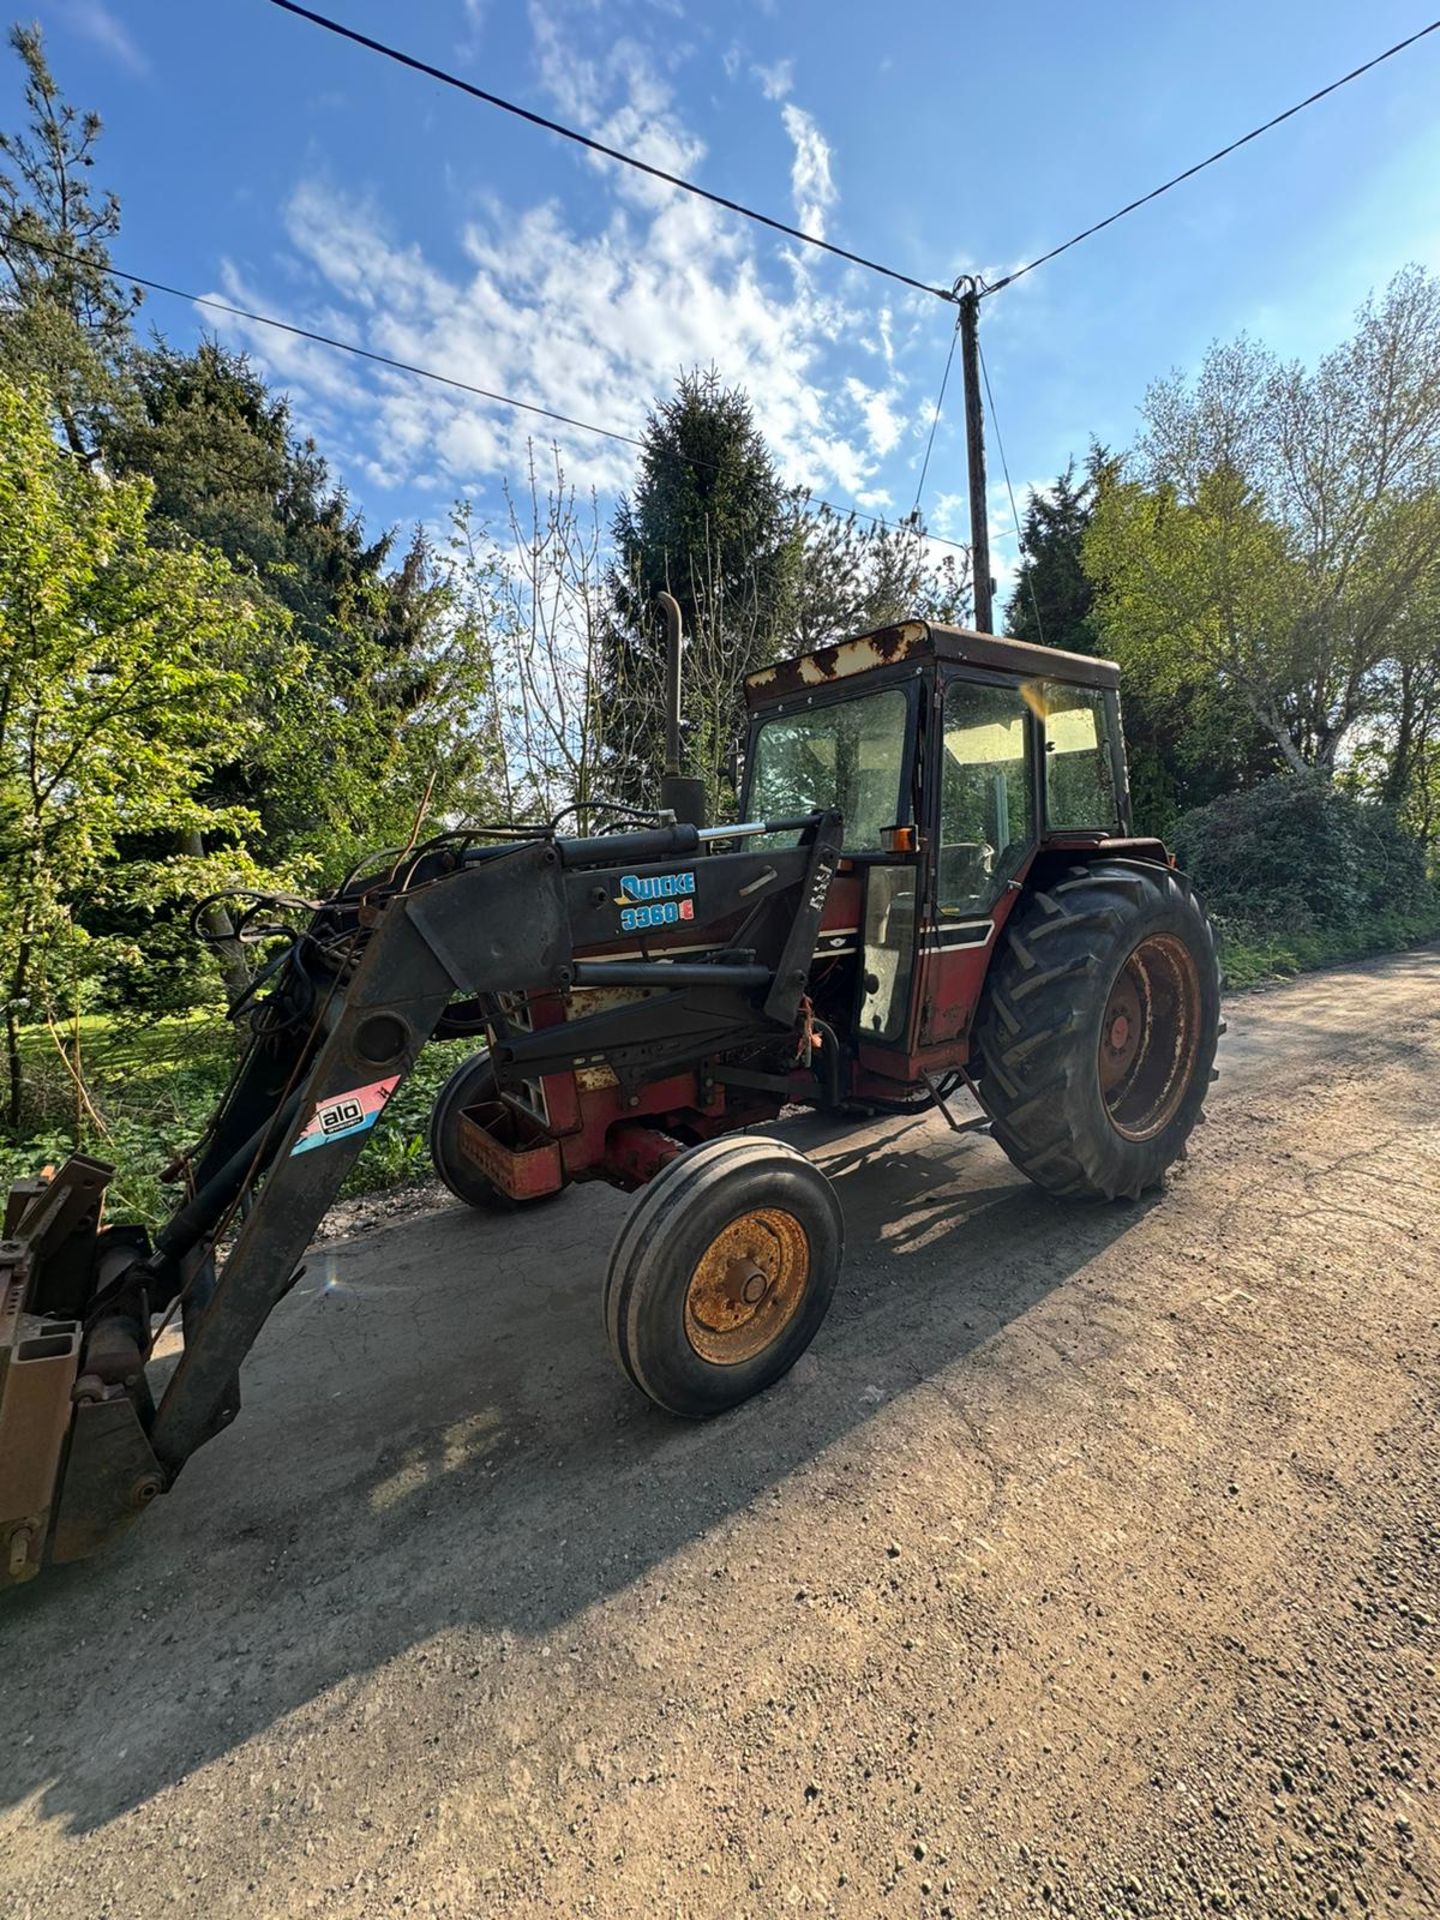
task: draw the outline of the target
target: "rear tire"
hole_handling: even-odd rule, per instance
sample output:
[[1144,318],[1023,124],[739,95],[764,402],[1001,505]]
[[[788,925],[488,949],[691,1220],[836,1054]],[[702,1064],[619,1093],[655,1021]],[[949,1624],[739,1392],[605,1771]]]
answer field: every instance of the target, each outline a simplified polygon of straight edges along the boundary
[[1002,934],[986,987],[976,1031],[982,1067],[978,1088],[996,1139],[1019,1168],[1041,1187],[1062,1197],[1134,1197],[1161,1182],[1200,1120],[1220,1030],[1220,975],[1212,929],[1189,882],[1169,868],[1115,860],[1074,868],[1060,883],[1029,893]]
[[809,1345],[829,1309],[843,1254],[843,1217],[830,1181],[794,1149],[765,1137],[734,1135],[705,1143],[674,1159],[648,1184],[616,1240],[606,1277],[604,1301],[607,1330],[616,1359],[633,1384],[665,1411],[688,1418],[712,1417],[759,1392],[785,1374]]
[[507,1194],[471,1166],[460,1151],[460,1117],[465,1110],[498,1099],[496,1076],[485,1048],[464,1060],[442,1086],[432,1107],[428,1139],[430,1155],[437,1176],[455,1197],[473,1208],[506,1212],[558,1197],[554,1192],[519,1200]]

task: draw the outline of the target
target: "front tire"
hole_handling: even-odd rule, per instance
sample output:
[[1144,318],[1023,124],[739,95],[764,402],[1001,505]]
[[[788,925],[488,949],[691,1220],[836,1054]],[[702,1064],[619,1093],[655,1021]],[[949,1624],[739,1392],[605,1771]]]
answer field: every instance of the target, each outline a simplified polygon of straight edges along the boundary
[[648,1184],[616,1240],[605,1281],[605,1319],[613,1352],[630,1381],[665,1411],[688,1418],[712,1417],[759,1392],[786,1373],[809,1345],[829,1309],[843,1254],[843,1217],[831,1183],[809,1160],[785,1144],[763,1137],[731,1135],[704,1144],[674,1159]]
[[996,1139],[1019,1168],[1045,1190],[1067,1197],[1134,1197],[1161,1182],[1168,1167],[1183,1155],[1210,1084],[1220,1024],[1220,975],[1212,929],[1189,882],[1171,869],[1116,860],[1073,869],[1058,885],[1032,890],[1007,926],[991,969],[976,1031],[982,1067],[978,1088]]

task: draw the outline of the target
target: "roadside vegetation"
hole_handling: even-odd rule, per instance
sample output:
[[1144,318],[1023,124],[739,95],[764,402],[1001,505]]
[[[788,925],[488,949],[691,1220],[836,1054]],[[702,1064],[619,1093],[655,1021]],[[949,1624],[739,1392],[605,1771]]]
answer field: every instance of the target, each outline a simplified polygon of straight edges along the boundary
[[[964,556],[929,544],[917,519],[892,530],[840,515],[783,486],[744,392],[697,368],[653,404],[629,488],[608,520],[543,449],[493,522],[458,501],[447,538],[366,527],[325,458],[257,367],[212,338],[184,351],[141,329],[138,294],[107,272],[121,209],[95,182],[101,127],[59,93],[37,29],[15,29],[28,121],[0,142],[0,1180],[82,1149],[116,1162],[115,1212],[153,1225],[169,1204],[158,1171],[197,1138],[243,1042],[227,1013],[292,916],[364,856],[439,826],[567,816],[587,831],[607,803],[647,798],[659,758],[661,647],[652,605],[661,586],[680,599],[689,638],[684,718],[688,755],[718,817],[734,802],[741,679],[755,665],[914,613],[964,622],[971,604]],[[1355,334],[1314,370],[1280,364],[1254,341],[1214,347],[1194,380],[1165,380],[1146,396],[1137,446],[1123,456],[1098,447],[1030,501],[1008,630],[1036,642],[1120,658],[1138,827],[1173,841],[1217,918],[1232,986],[1440,936],[1440,281],[1409,267],[1359,313]],[[457,1050],[437,1047],[384,1116],[354,1178],[373,1187],[424,1174],[427,1105]],[[263,939],[243,939],[233,888],[286,898]]]
[[[27,1027],[22,1040],[30,1102],[24,1134],[0,1143],[0,1187],[63,1160],[79,1140],[85,1150],[117,1167],[107,1203],[110,1217],[155,1228],[169,1215],[177,1188],[161,1181],[168,1163],[199,1138],[228,1081],[240,1051],[237,1035],[221,1008],[195,1015],[167,1015],[134,1021],[112,1011],[82,1016],[62,1032]],[[431,1174],[426,1138],[430,1107],[441,1084],[470,1049],[464,1041],[431,1045],[383,1115],[342,1193],[351,1196],[427,1179]]]
[[1228,982],[1231,988],[1440,939],[1440,898],[1427,870],[1425,846],[1391,809],[1360,798],[1318,774],[1282,774],[1188,812],[1177,820],[1172,838],[1178,858],[1213,908]]

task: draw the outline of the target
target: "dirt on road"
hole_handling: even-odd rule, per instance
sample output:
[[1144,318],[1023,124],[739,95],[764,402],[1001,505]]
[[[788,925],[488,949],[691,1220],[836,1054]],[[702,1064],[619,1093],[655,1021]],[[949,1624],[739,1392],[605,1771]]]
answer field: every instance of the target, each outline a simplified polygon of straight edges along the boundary
[[836,1176],[848,1223],[848,1267],[828,1323],[789,1381],[713,1425],[679,1425],[643,1403],[612,1367],[600,1325],[600,1278],[626,1199],[593,1186],[517,1219],[475,1216],[449,1203],[318,1251],[247,1368],[244,1411],[124,1542],[94,1563],[55,1571],[0,1608],[0,1912],[7,1916],[298,1915],[890,1916],[1440,1914],[1440,954],[1428,951],[1238,997],[1207,1124],[1166,1193],[1140,1204],[1075,1208],[1032,1190],[991,1142],[932,1122],[783,1129]]

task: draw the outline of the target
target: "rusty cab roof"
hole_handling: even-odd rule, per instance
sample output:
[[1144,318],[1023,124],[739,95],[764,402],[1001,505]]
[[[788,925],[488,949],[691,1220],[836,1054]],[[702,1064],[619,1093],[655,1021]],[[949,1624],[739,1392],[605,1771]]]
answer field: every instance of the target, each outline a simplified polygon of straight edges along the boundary
[[1101,688],[1119,687],[1119,668],[1114,662],[1029,643],[914,619],[868,633],[759,669],[745,676],[746,705],[752,707],[838,684],[846,679],[906,661],[935,660]]

